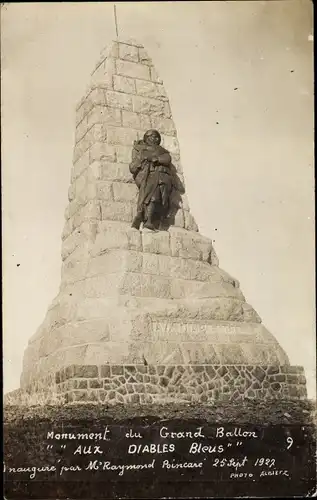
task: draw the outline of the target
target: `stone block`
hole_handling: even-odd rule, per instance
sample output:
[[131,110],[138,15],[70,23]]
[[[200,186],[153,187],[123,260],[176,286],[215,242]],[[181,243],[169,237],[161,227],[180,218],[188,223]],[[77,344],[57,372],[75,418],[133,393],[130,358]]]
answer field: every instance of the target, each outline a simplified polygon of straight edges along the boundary
[[113,89],[113,75],[115,71],[115,62],[114,58],[109,57],[101,62],[98,67],[92,74],[90,82],[90,86],[96,87],[104,89]]
[[197,232],[199,231],[198,226],[194,218],[189,211],[185,210],[184,211],[184,225],[185,229],[190,231]]
[[[192,280],[172,279],[171,289],[172,297],[176,299],[203,298],[212,298],[222,296],[226,297],[228,294],[224,288],[222,284],[218,283],[202,282]],[[235,297],[235,293],[234,288],[231,292],[231,296]]]
[[152,128],[151,125],[151,121],[149,116],[145,114],[139,114],[140,122],[140,128],[142,132],[141,137],[139,138],[143,138],[143,134],[148,130]]
[[135,112],[144,114],[152,116],[158,116],[166,118],[171,118],[171,112],[168,103],[164,101],[140,96],[132,96],[133,106],[133,111]]
[[73,388],[76,389],[88,389],[88,380],[82,379],[76,380],[78,379],[74,379],[70,381],[73,385]]
[[106,252],[112,249],[125,249],[141,251],[141,237],[140,233],[130,228],[127,224],[116,221],[105,221],[100,223],[99,231],[94,246],[91,250],[91,255],[98,255]]
[[109,75],[110,77],[114,74],[116,69],[115,60],[117,52],[118,52],[114,44],[112,53],[109,53],[104,61],[104,63],[105,73]]
[[65,219],[68,220],[69,218],[73,217],[75,213],[85,205],[88,201],[88,195],[87,190],[82,190],[73,201],[69,203],[65,211]]
[[61,281],[60,290],[63,290],[67,284],[82,280],[85,278],[87,269],[88,261],[88,257],[84,260],[78,264],[73,264],[72,262],[68,263],[67,261],[71,260],[75,253],[82,250],[82,247],[77,247],[73,252],[69,254],[68,258],[65,259],[62,265]]
[[89,128],[95,124],[104,124],[116,126],[121,126],[121,113],[120,109],[112,108],[105,105],[103,106],[94,106],[88,114],[87,116],[88,128]]
[[171,236],[170,240],[171,252],[173,257],[189,258],[197,260],[200,260],[201,256],[201,250],[199,246],[194,241],[191,233],[184,233],[176,232],[173,227],[169,229]]
[[133,217],[132,216],[132,208],[131,203],[125,202],[127,203],[121,202],[100,202],[101,212],[101,220],[110,220],[126,222],[132,222]]
[[115,147],[111,145],[104,142],[95,142],[89,150],[89,163],[96,161],[105,160],[103,161],[115,162],[116,160],[116,152]]
[[145,131],[150,129],[151,127],[151,121],[149,116],[147,115],[143,115],[138,113],[122,110],[122,122],[123,126],[130,127],[136,129],[143,130]]
[[119,56],[119,42],[117,41],[112,41],[112,43],[103,48],[100,52],[100,56],[99,61],[97,64],[99,64],[107,58],[118,58]]
[[269,375],[279,374],[280,370],[279,366],[269,366],[267,372],[268,376]]
[[302,366],[288,366],[287,371],[287,373],[292,374],[303,374],[304,372],[304,370]]
[[85,98],[83,102],[76,112],[76,124],[80,123],[83,119],[91,110],[95,106],[102,105],[106,104],[105,94],[104,89],[96,87],[98,88],[89,89]]
[[211,240],[200,235],[194,232],[189,232],[189,231],[178,228],[171,227],[169,230],[170,236],[170,241],[172,256],[180,257],[185,258],[191,258],[197,260],[202,260],[210,263],[210,258],[211,254],[212,246]]
[[103,89],[102,88],[94,87],[96,88],[92,88],[88,96],[87,95],[87,100],[88,100],[95,106],[101,105],[105,105],[106,104],[105,93]]
[[79,124],[77,124],[75,134],[75,142],[76,144],[84,137],[87,132],[89,128],[88,123],[88,116],[87,114]]
[[148,66],[138,63],[130,61],[122,60],[116,60],[116,74],[134,78],[146,80],[150,80],[150,70]]
[[118,41],[119,45],[121,43],[134,46],[137,47],[143,47],[143,45],[133,38],[119,38]]
[[261,319],[254,309],[249,304],[245,303],[243,303],[243,317],[244,321],[249,322],[257,323],[261,323]]
[[73,165],[72,173],[71,176],[71,180],[73,181],[83,173],[85,169],[87,169],[89,165],[89,160],[90,156],[89,153],[89,149],[87,149],[80,158],[78,158],[76,162]]
[[136,94],[136,83],[135,79],[120,75],[114,75],[113,78],[114,86],[114,90],[116,91],[123,92],[129,94]]
[[89,168],[91,172],[92,177],[97,180],[127,182],[133,183],[133,179],[131,174],[129,170],[129,165],[125,163],[112,163],[107,161],[101,160],[103,161],[96,161],[91,164]]
[[89,276],[113,273],[116,272],[120,273],[125,271],[134,272],[140,272],[142,263],[142,255],[138,252],[132,251],[121,250],[117,252],[112,252],[106,253],[102,255],[98,255],[92,259],[88,263],[86,275]]
[[261,382],[263,381],[266,375],[264,370],[260,367],[258,366],[253,370],[253,374],[256,378],[258,380]]
[[181,258],[179,257],[173,257],[171,260],[170,275],[174,278],[189,280],[208,281],[212,277],[214,273],[213,267],[207,262]]
[[110,365],[102,365],[99,370],[100,372],[100,377],[103,378],[107,378],[111,376],[111,370]]
[[79,177],[77,177],[73,184],[75,193],[75,197],[80,196],[80,194],[86,186],[88,181],[88,168],[86,168],[81,174]]
[[283,355],[280,351],[278,344],[258,344],[250,342],[245,342],[241,339],[240,346],[243,352],[243,356],[244,360],[250,360],[254,364],[265,365],[275,362],[273,363],[279,364],[279,358],[282,359]]
[[150,274],[154,275],[170,277],[171,275],[171,271],[173,260],[171,257],[165,255],[149,253],[144,253],[142,257],[142,272],[146,274]]
[[131,162],[132,156],[132,151],[131,146],[117,145],[114,148],[116,154],[117,162],[119,163],[128,164]]
[[145,297],[171,298],[171,290],[170,279],[165,277],[146,275],[143,274],[141,280],[141,293],[134,295],[140,295]]
[[93,107],[94,105],[94,103],[86,97],[83,101],[79,108],[76,111],[76,127],[82,121]]
[[138,189],[136,185],[131,183],[118,182],[114,182],[112,185],[114,200],[117,201],[126,201],[134,203],[136,203],[138,194]]
[[119,58],[125,60],[135,62],[139,62],[139,51],[138,47],[134,47],[136,46],[120,43],[119,46]]
[[152,65],[152,61],[150,57],[148,55],[144,48],[145,47],[140,47],[139,50],[139,62],[143,64],[150,65],[148,66]]
[[84,366],[82,365],[74,365],[73,368],[73,376],[77,378],[87,378],[85,379],[94,378],[98,378],[98,368],[97,366],[89,365]]
[[107,129],[106,124],[102,123],[96,123],[89,129],[85,137],[89,144],[89,148],[93,144],[98,141],[102,142],[106,141],[107,137]]
[[[71,183],[72,183],[70,188],[75,195],[74,190],[75,189],[74,184],[78,177],[81,176],[85,176],[86,171],[89,166],[89,150],[87,150],[84,155],[85,156],[81,158],[75,163],[71,169]],[[75,197],[76,196],[72,196],[72,198],[68,200],[73,201]]]
[[109,107],[117,108],[126,110],[131,111],[133,110],[132,101],[132,96],[121,92],[111,91],[105,91],[106,97],[106,102]]
[[71,184],[68,190],[68,200],[72,202],[75,197],[75,188],[74,184]]
[[113,228],[105,228],[105,230],[99,232],[96,238],[95,243],[91,251],[92,256],[102,255],[112,249],[129,249],[129,241],[127,233],[116,228],[117,227]]
[[94,379],[90,379],[88,382],[89,388],[92,389],[96,389],[103,388],[103,382],[100,380],[96,378]]
[[[87,235],[89,235],[89,240],[93,241],[95,237],[97,228],[95,222],[101,219],[100,202],[97,200],[90,200],[74,214],[73,219],[73,227],[77,228],[84,223],[88,223],[87,229]],[[89,226],[89,232],[88,230]]]
[[291,384],[298,384],[298,375],[296,374],[287,374],[286,379],[287,382]]
[[121,127],[110,127],[110,125],[107,129],[107,142],[110,144],[114,144],[125,145],[130,146],[130,150],[132,150],[132,147],[133,143],[137,138],[137,133],[138,132],[133,129]]
[[148,97],[165,101],[169,100],[168,99],[165,92],[163,85],[149,81],[141,80],[137,80],[135,81],[136,85],[136,93],[141,96]]
[[[98,365],[105,364],[109,360],[111,363],[122,364],[128,356],[128,344],[125,342],[115,342],[106,342],[90,344],[86,344],[86,350],[84,360],[85,363],[98,363]],[[112,378],[111,382],[115,383],[120,384],[116,379]]]
[[106,141],[106,129],[103,125],[99,123],[92,126],[77,144],[75,145],[74,152],[73,162],[76,163],[78,159],[82,157],[87,150],[97,141]]
[[151,116],[151,120],[152,128],[159,130],[160,133],[166,135],[176,136],[176,129],[173,121],[171,118],[167,118],[156,116]]
[[[113,254],[104,254],[102,255],[97,255],[90,260],[87,266],[86,276],[89,277],[96,276],[104,274],[109,274],[121,270],[114,267],[113,269],[114,259],[116,264],[117,263],[115,258]],[[98,245],[98,239],[97,237],[96,245]],[[96,253],[99,251],[95,249]]]
[[150,79],[154,82],[163,84],[163,83],[162,79],[161,79],[156,71],[155,67],[153,66],[151,66],[150,69]]
[[302,396],[301,392],[297,386],[289,386],[288,391],[291,398],[298,399]]
[[122,375],[123,375],[124,371],[124,367],[121,365],[112,365],[111,368],[111,374],[115,376]]
[[140,127],[140,115],[136,113],[128,111],[124,111],[123,109],[122,114],[122,122],[123,126],[128,127],[134,128],[135,129],[139,129]]
[[129,244],[129,248],[132,250],[142,251],[142,238],[141,233],[131,228],[129,228],[128,234]]
[[[76,268],[80,268],[80,265],[83,269],[85,268],[85,264],[88,258],[88,248],[78,247],[77,247],[74,252],[65,259],[62,265],[62,278],[64,272],[67,273],[71,271],[72,269]],[[59,303],[60,298],[58,295],[58,299],[54,307]],[[50,306],[49,310],[52,309]]]
[[74,228],[73,224],[73,220],[70,216],[70,218],[66,220],[64,226],[62,234],[62,240],[63,240],[69,236],[75,228]]
[[[223,321],[243,321],[243,313],[241,304],[241,300],[233,298],[223,297],[214,297],[216,298],[199,299],[191,298],[186,300],[182,307],[177,308],[176,315],[183,320],[195,318],[208,321],[210,320]],[[216,339],[215,333],[213,333]]]
[[88,195],[91,199],[95,198],[99,200],[108,201],[113,200],[112,183],[108,181],[97,181],[99,182],[90,183],[88,187]]
[[114,200],[117,201],[126,201],[136,203],[137,201],[138,193],[138,189],[136,185],[131,183],[128,183],[114,182],[112,186],[113,190]]
[[130,398],[130,402],[133,403],[140,403],[140,395],[138,394],[131,394]]
[[170,237],[169,232],[142,232],[142,238],[143,252],[146,252],[158,254],[169,255],[171,254],[170,243]]
[[62,260],[65,260],[76,248],[80,246],[87,241],[87,236],[78,228],[76,228],[71,235],[68,236],[63,242],[61,254],[62,258]]
[[142,296],[142,292],[143,276],[139,273],[130,273],[128,272],[123,274],[122,278],[119,283],[118,288],[121,294],[123,294],[135,296]]

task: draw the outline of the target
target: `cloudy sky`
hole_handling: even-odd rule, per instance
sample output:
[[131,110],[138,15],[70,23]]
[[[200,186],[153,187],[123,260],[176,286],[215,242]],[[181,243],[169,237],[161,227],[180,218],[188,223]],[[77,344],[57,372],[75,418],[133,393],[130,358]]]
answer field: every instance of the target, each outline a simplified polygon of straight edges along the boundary
[[[309,384],[309,395],[314,397],[315,338],[314,233],[312,5],[309,0],[273,1],[122,3],[117,4],[120,37],[135,38],[144,44],[164,82],[170,100],[178,134],[189,202],[202,234],[213,238],[221,267],[240,280],[243,293],[287,352],[292,364],[304,365]],[[28,340],[43,320],[48,306],[57,293],[60,281],[61,258],[60,254],[64,212],[66,207],[74,140],[75,106],[82,96],[99,53],[115,36],[113,5],[109,3],[21,3],[5,5],[1,10],[2,32],[2,146],[4,313],[4,392],[18,388],[23,356]]]

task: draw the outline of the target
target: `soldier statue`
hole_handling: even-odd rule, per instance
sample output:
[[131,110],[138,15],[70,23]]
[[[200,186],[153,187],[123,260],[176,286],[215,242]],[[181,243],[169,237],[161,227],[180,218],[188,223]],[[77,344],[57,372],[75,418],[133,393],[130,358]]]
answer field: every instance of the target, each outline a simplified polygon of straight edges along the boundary
[[161,138],[160,133],[156,130],[148,130],[144,135],[143,140],[135,141],[132,153],[132,160],[129,167],[130,171],[139,190],[137,206],[137,213],[132,224],[132,228],[139,229],[142,222],[144,229],[153,230],[161,229],[164,219],[168,218],[171,205],[171,196],[173,189],[177,188],[175,182],[174,167],[171,162],[171,157],[169,152],[161,146]]

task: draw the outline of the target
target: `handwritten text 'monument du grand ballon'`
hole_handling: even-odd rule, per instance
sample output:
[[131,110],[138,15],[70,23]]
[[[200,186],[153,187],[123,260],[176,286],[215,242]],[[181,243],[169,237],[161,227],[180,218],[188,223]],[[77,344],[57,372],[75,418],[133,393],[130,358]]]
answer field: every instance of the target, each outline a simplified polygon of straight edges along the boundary
[[[48,431],[47,436],[47,440],[55,440],[57,441],[64,440],[107,441],[111,441],[111,430],[107,426],[103,432],[95,433],[57,433],[53,431]],[[130,454],[140,454],[146,453],[157,454],[175,452],[175,443],[163,443],[135,444],[130,442],[127,452]],[[158,435],[159,439],[176,440],[188,439],[191,440],[199,438],[206,438],[201,427],[197,427],[195,431],[171,431],[166,427],[162,426],[158,431]],[[258,438],[257,434],[253,431],[247,431],[243,430],[239,427],[235,427],[232,431],[225,431],[224,426],[215,428],[214,438]],[[216,445],[206,444],[202,442],[190,442],[189,453],[224,453],[224,445],[220,444]],[[129,429],[124,436],[127,440],[139,440],[144,438],[141,432],[136,432],[132,429]],[[79,454],[86,454],[80,446]],[[87,454],[90,454],[89,448],[87,446]]]

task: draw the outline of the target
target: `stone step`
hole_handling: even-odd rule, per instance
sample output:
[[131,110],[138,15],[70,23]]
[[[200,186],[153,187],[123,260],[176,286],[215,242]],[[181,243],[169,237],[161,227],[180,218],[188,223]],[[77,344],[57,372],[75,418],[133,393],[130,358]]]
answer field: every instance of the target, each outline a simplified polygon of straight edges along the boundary
[[[178,257],[173,257],[168,255],[145,253],[140,250],[130,250],[110,247],[105,253],[99,253],[104,251],[104,245],[100,251],[99,240],[92,252],[97,255],[90,257],[86,254],[84,256],[78,247],[73,260],[72,255],[64,261],[62,271],[62,285],[68,284],[94,276],[107,274],[132,272],[147,275],[200,282],[227,283],[238,289],[239,287],[239,282],[218,267],[210,264],[205,261],[200,261]],[[111,239],[111,244],[119,247],[120,241]],[[124,244],[131,246],[131,241],[126,240]],[[114,233],[119,237],[118,233]]]
[[119,363],[142,363],[144,359],[149,363],[160,364],[186,363],[263,364],[289,364],[288,358],[275,339],[262,324],[231,321],[199,320],[178,320],[170,318],[157,318],[149,312],[141,312],[140,310],[108,305],[104,310],[104,317],[79,321],[75,319],[63,323],[37,337],[30,342],[25,354],[24,361],[27,366],[32,366],[32,373],[44,372],[49,366],[66,366],[73,363],[80,358],[82,364],[98,364],[100,360]]

